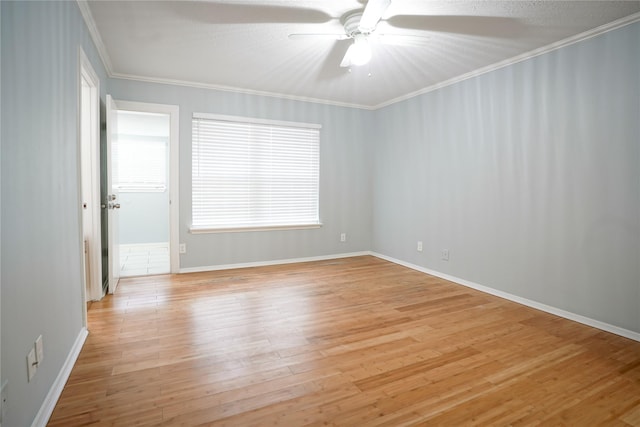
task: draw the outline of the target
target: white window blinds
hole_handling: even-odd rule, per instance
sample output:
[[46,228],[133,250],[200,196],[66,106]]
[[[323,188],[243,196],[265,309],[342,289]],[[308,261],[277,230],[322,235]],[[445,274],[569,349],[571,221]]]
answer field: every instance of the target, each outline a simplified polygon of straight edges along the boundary
[[249,229],[273,227],[299,227],[319,225],[319,126],[313,125],[283,123],[222,116],[194,115],[192,126],[192,231],[210,231],[229,229]]

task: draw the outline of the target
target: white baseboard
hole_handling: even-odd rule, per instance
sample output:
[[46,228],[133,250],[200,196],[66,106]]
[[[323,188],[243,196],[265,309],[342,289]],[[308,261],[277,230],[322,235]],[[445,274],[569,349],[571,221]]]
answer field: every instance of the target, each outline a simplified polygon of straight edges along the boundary
[[629,330],[574,313],[515,295],[463,279],[413,264],[397,259],[373,252],[369,253],[376,257],[434,276],[468,287],[536,309],[549,313],[611,333],[640,342],[640,333]]
[[187,273],[213,271],[242,268],[276,265],[305,262],[327,260],[369,255],[434,276],[492,295],[496,296],[536,309],[549,313],[608,332],[640,342],[640,333],[626,329],[561,309],[473,282],[423,267],[371,251],[355,252],[312,257],[255,262],[185,268],[180,269],[180,273]]
[[188,273],[214,271],[223,270],[243,268],[267,266],[276,265],[307,262],[320,261],[368,255],[372,255],[372,253],[368,251],[362,251],[360,252],[344,253],[310,257],[275,260],[255,262],[230,264],[206,266],[186,268],[181,268],[178,273]]
[[[209,266],[180,269],[180,273],[200,272],[286,264],[336,259],[369,255],[434,276],[524,305],[602,330],[640,342],[640,333],[625,329],[577,314],[508,293],[453,276],[374,252],[368,251],[356,252],[301,258]],[[58,375],[44,401],[33,422],[31,427],[45,427],[51,415],[67,381],[88,335],[87,329],[83,327],[77,337]]]
[[50,389],[31,426],[34,427],[44,427],[46,426],[67,381],[88,335],[87,329],[83,327],[77,337],[59,373]]

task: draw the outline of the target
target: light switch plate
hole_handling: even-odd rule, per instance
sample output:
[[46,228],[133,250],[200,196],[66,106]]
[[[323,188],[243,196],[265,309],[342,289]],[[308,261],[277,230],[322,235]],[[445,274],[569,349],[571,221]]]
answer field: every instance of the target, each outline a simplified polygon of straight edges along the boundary
[[36,373],[37,369],[37,365],[35,349],[32,347],[27,356],[27,363],[28,379],[29,383],[32,380]]
[[43,339],[42,335],[41,335],[36,339],[35,343],[36,357],[36,361],[40,364],[41,364],[44,358]]
[[6,379],[5,381],[2,385],[0,392],[0,426],[1,424],[3,419],[5,419],[8,405],[8,388],[7,386],[8,382]]

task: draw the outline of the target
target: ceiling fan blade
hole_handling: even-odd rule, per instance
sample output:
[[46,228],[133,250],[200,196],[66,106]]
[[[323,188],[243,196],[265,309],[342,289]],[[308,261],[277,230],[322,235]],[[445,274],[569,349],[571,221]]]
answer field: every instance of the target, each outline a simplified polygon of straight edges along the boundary
[[412,15],[396,15],[385,20],[386,23],[397,28],[461,34],[475,36],[498,37],[516,37],[526,30],[526,24],[515,18],[492,16],[437,15],[432,16]]
[[377,24],[388,7],[391,3],[391,0],[369,0],[366,6],[359,24],[359,31],[363,33],[369,33],[374,30]]
[[330,81],[339,78],[349,71],[347,67],[337,67],[336,65],[340,63],[349,47],[352,43],[344,42],[334,42],[329,53],[327,55],[324,60],[317,76],[320,81]]
[[202,1],[186,2],[158,2],[162,7],[172,10],[175,14],[191,21],[215,24],[243,24],[266,23],[289,23],[293,24],[306,23],[326,23],[334,19],[331,15],[319,10],[309,8],[284,5],[263,5],[254,3],[250,4],[244,4],[237,2],[218,2]]
[[375,32],[372,36],[376,38],[376,40],[382,43],[387,45],[402,46],[424,46],[429,43],[431,39],[429,36],[417,35],[399,34],[381,33],[377,34]]
[[290,39],[314,39],[337,40],[345,40],[349,38],[349,36],[345,34],[333,33],[335,34],[313,33],[295,33],[293,34],[289,34],[288,37]]
[[345,54],[340,65],[340,67],[350,67],[351,65],[351,57],[353,53],[354,46],[355,45],[351,44]]

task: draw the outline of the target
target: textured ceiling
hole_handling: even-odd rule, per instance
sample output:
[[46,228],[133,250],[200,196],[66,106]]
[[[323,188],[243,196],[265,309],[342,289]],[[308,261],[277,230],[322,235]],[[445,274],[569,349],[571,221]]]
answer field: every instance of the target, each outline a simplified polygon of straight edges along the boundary
[[268,93],[287,97],[313,99],[332,103],[374,108],[447,81],[623,18],[639,19],[640,1],[449,1],[393,0],[375,32],[427,36],[427,42],[396,45],[373,42],[373,58],[368,65],[346,69],[338,66],[350,42],[321,39],[289,39],[290,33],[341,33],[345,15],[364,8],[365,0],[240,0],[228,1],[88,1],[90,14],[103,46],[99,46],[112,76],[176,82],[248,92]]

